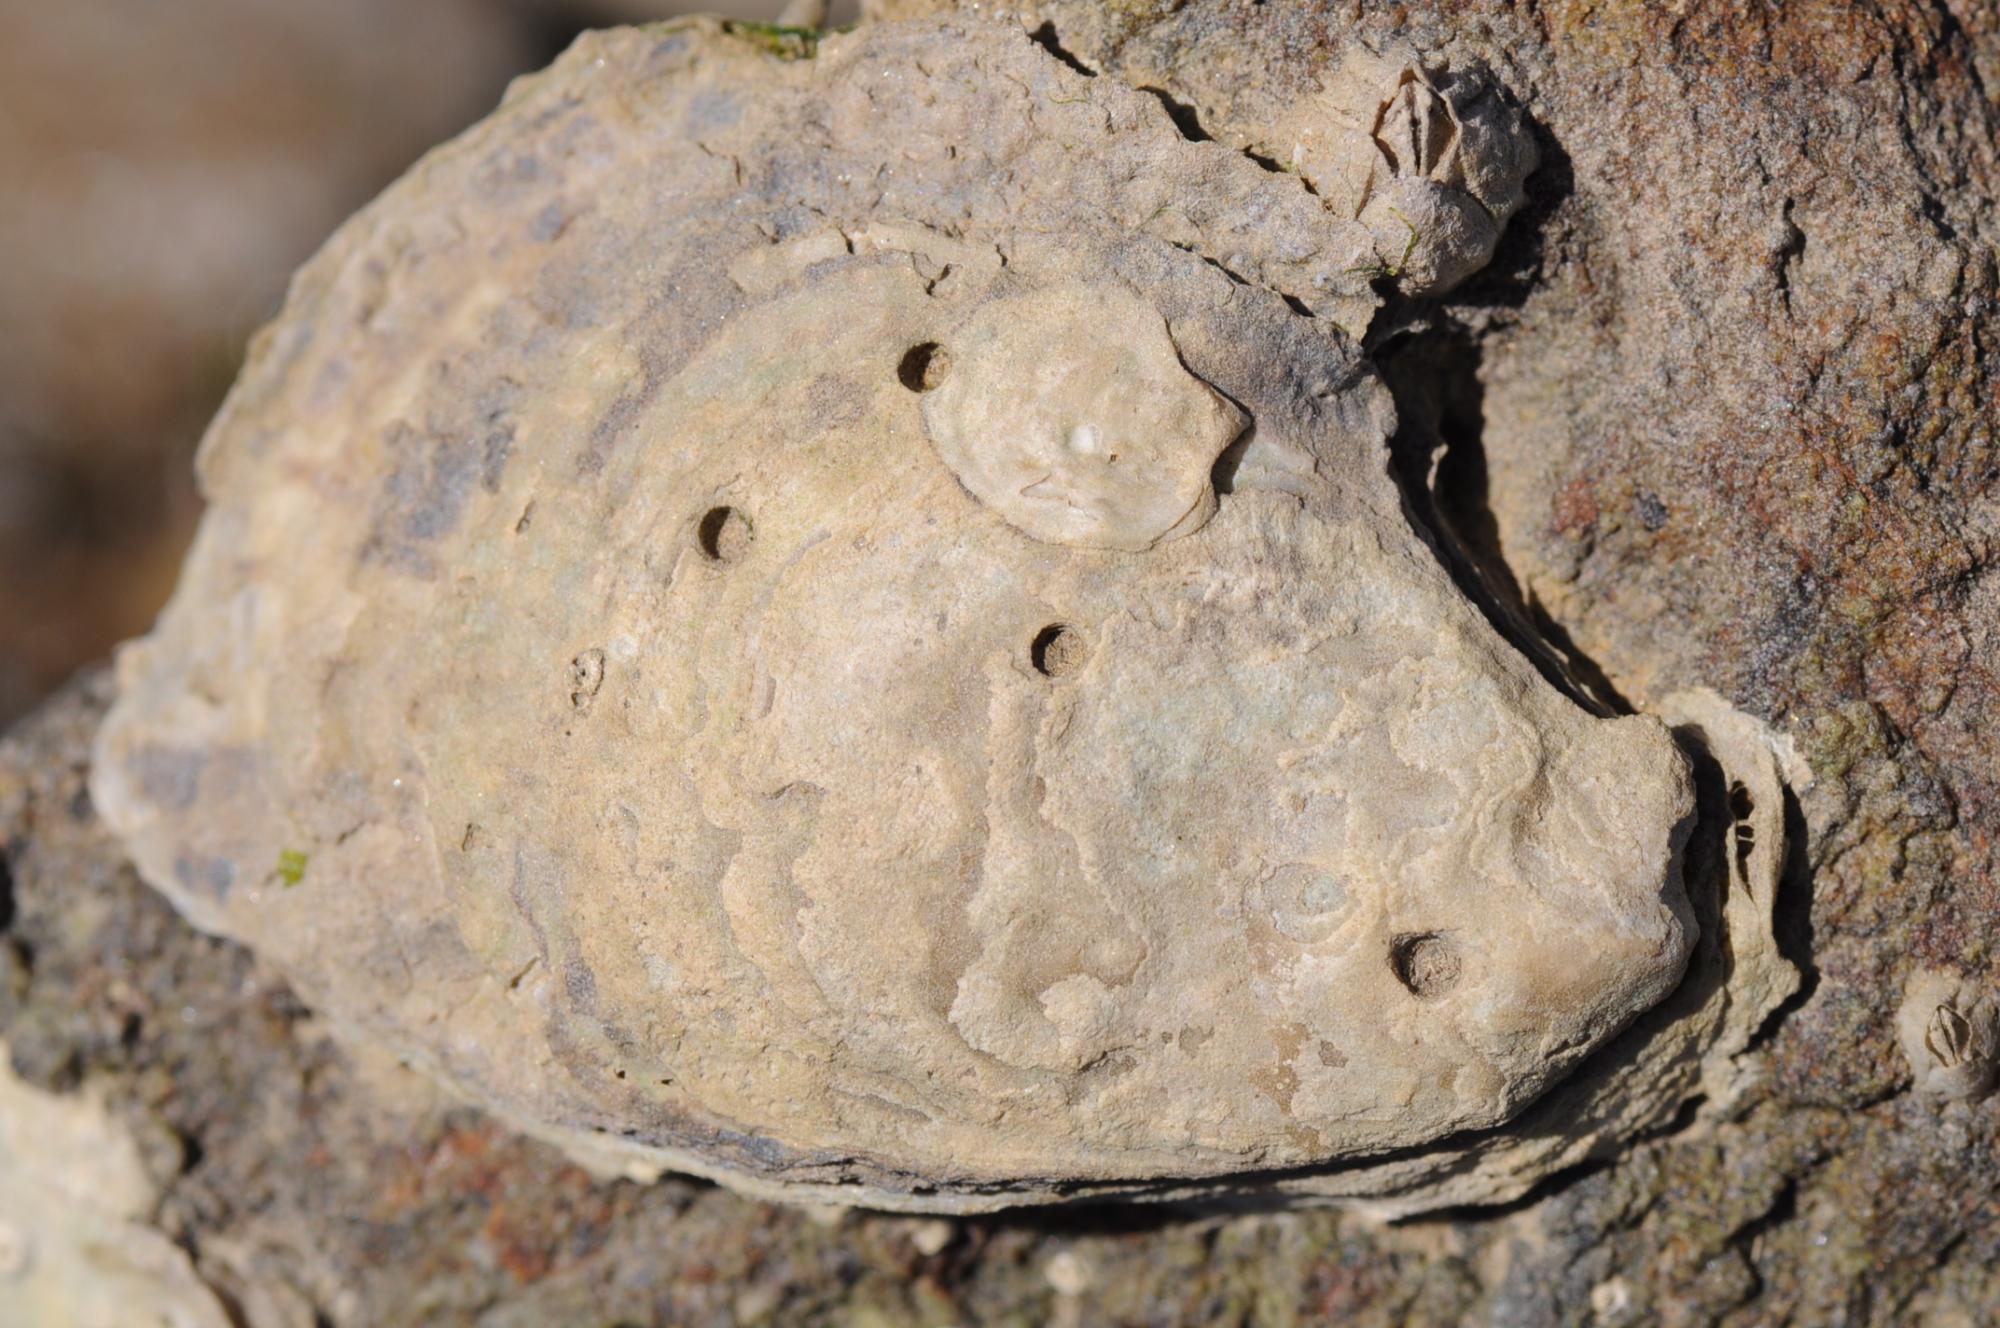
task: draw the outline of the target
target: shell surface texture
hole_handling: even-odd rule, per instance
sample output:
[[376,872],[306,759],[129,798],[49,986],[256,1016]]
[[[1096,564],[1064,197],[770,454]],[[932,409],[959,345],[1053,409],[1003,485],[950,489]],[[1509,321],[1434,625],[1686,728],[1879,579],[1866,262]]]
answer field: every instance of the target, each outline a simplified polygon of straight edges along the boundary
[[[867,27],[790,61],[707,20],[593,35],[357,215],[300,274],[205,442],[199,465],[210,508],[175,597],[151,636],[124,649],[92,787],[142,872],[199,926],[247,942],[343,1026],[380,1040],[522,1128],[633,1166],[697,1171],[763,1194],[953,1212],[1079,1197],[1205,1195],[1252,1186],[1415,1207],[1517,1191],[1561,1149],[1491,1170],[1522,1113],[1571,1110],[1584,1148],[1629,1087],[1550,1093],[1589,1060],[1622,1057],[1714,927],[1682,886],[1695,798],[1688,758],[1658,719],[1593,715],[1543,678],[1458,590],[1388,473],[1393,406],[1355,341],[1375,303],[1369,228],[1231,149],[1182,139],[1153,97],[1069,70],[1014,27],[975,20]],[[1382,91],[1424,111],[1407,77]]]

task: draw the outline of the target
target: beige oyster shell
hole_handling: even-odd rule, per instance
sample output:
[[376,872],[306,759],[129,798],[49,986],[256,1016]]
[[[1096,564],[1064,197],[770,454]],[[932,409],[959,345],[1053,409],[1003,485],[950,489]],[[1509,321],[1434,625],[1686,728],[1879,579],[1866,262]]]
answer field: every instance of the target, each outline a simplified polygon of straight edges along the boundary
[[[211,506],[173,602],[150,637],[124,650],[92,787],[144,874],[197,924],[254,946],[340,1023],[390,1045],[514,1122],[597,1155],[703,1173],[761,1193],[953,1212],[1092,1195],[1168,1196],[1265,1187],[1304,1197],[1373,1197],[1394,1210],[1501,1195],[1679,1101],[1693,1039],[1607,1053],[1573,1098],[1545,1093],[1677,987],[1703,927],[1682,888],[1681,853],[1694,819],[1689,761],[1657,719],[1594,717],[1547,683],[1457,590],[1387,474],[1388,396],[1336,320],[1366,324],[1368,228],[1220,144],[1184,142],[1153,97],[1073,72],[1007,24],[974,20],[866,28],[792,61],[708,21],[594,35],[354,218],[302,272],[205,443],[200,472]],[[1556,1118],[1521,1155],[1504,1127],[1539,1098]]]

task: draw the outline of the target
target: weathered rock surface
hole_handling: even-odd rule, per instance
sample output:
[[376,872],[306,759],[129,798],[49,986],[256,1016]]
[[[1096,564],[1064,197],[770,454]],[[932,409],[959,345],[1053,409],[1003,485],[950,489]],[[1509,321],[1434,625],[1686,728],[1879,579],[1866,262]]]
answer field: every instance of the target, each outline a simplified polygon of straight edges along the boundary
[[[1386,1199],[1395,1209],[1513,1196],[1556,1164],[1670,1114],[1722,1024],[1677,1017],[1649,1025],[1540,1116],[1525,1155],[1500,1128],[1680,984],[1705,913],[1711,941],[1692,1001],[1745,967],[1720,940],[1715,875],[1684,896],[1680,864],[1693,806],[1684,757],[1655,718],[1593,716],[1506,645],[1410,521],[1389,470],[1390,399],[1352,340],[1372,319],[1369,218],[1219,145],[1187,142],[1155,98],[1078,74],[1011,23],[975,19],[874,26],[790,62],[714,22],[594,36],[358,218],[303,274],[203,448],[210,512],[175,600],[152,637],[126,651],[92,791],[146,876],[196,922],[270,955],[311,1000],[529,1127],[592,1149],[784,1193],[951,1211],[1107,1193],[1154,1197],[1251,1188]],[[1360,65],[1402,153],[1351,130],[1382,165],[1360,196],[1450,196],[1497,227],[1532,156],[1493,97],[1453,105],[1395,61]],[[1411,262],[1425,291],[1491,250]],[[1468,243],[1448,225],[1401,242],[1413,254]],[[1738,922],[1768,933],[1768,884]]]

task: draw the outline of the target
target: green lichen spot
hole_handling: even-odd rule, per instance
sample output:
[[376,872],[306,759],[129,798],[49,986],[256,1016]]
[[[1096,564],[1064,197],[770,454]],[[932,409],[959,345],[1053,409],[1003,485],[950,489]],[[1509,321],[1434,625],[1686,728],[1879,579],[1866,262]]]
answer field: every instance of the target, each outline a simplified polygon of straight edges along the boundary
[[1409,259],[1420,239],[1420,230],[1401,210],[1391,207],[1389,211],[1407,227],[1409,235],[1402,254],[1393,264],[1377,264],[1346,268],[1346,273],[1363,275],[1367,280],[1398,279],[1406,271]]
[[297,886],[302,880],[308,864],[308,854],[297,850],[287,849],[280,852],[276,869],[276,875],[283,886],[287,888]]
[[817,29],[770,23],[731,20],[724,22],[723,29],[730,34],[753,42],[780,59],[791,60],[812,59],[816,54],[821,32]]

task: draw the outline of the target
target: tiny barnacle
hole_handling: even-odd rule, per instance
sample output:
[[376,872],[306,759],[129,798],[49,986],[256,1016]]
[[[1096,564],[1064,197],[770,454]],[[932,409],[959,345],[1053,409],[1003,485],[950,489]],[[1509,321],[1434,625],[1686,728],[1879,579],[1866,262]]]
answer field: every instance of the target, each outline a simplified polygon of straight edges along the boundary
[[1911,1068],[1914,1089],[1922,1096],[1945,1100],[1977,1098],[1992,1090],[2000,1067],[2000,1034],[1994,1001],[1972,981],[1957,972],[1928,967],[1915,972],[1906,984],[1904,1000],[1896,1021],[1903,1052]]
[[1972,1030],[1970,1022],[1952,1004],[1944,1003],[1936,1008],[1926,1029],[1924,1044],[1933,1059],[1941,1068],[1951,1069],[1963,1065],[1972,1053]]

